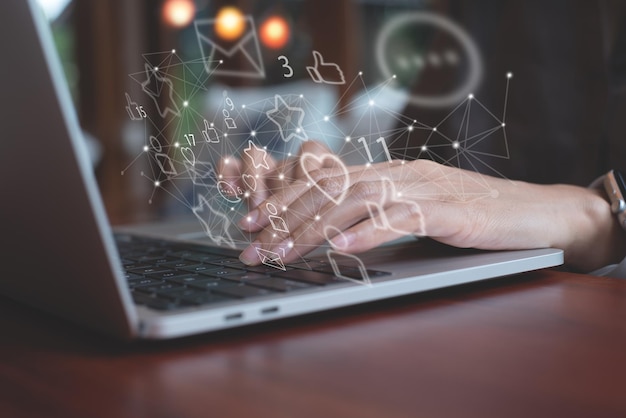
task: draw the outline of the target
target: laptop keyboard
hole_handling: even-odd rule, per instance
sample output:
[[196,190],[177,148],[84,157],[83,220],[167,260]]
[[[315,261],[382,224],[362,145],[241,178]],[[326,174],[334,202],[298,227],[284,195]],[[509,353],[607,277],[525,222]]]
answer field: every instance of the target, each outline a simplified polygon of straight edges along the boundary
[[[265,265],[255,266],[248,266],[239,261],[237,257],[225,250],[163,240],[134,237],[119,234],[115,237],[131,294],[136,304],[159,310],[169,310],[258,297],[296,292],[304,290],[323,289],[335,285],[348,283],[345,279],[336,277],[332,266],[325,260],[306,260],[286,266],[284,270]],[[347,261],[344,265],[337,265],[342,276],[361,279],[361,272]],[[366,270],[370,279],[385,276],[391,273],[373,270]]]

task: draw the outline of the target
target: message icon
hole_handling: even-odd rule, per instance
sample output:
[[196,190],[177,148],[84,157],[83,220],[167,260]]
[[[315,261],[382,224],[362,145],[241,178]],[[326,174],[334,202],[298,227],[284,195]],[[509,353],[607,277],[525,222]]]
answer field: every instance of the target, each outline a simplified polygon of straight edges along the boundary
[[194,22],[195,30],[206,72],[213,75],[218,75],[249,78],[265,78],[265,71],[254,21],[251,16],[242,17],[246,27],[243,34],[235,43],[225,42],[215,37],[215,25],[219,19],[201,19]]
[[306,68],[312,80],[316,83],[321,83],[337,85],[341,85],[345,84],[345,80],[343,72],[338,64],[325,62],[320,52],[313,50],[314,66],[307,66]]
[[268,250],[265,250],[260,248],[256,248],[256,251],[262,264],[271,267],[281,270],[286,271],[286,268],[279,254]]

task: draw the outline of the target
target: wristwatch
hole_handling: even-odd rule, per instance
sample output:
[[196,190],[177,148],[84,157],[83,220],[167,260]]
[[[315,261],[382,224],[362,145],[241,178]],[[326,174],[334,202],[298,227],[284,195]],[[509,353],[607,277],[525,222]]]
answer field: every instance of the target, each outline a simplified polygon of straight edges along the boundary
[[626,229],[626,184],[624,174],[620,171],[615,169],[610,171],[605,175],[603,183],[610,202],[612,212],[617,215],[620,224],[622,228]]

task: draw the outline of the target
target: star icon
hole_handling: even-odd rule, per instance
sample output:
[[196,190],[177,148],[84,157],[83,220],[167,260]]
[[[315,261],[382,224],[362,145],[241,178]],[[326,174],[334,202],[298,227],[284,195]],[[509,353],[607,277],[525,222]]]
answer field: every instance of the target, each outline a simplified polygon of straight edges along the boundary
[[[142,90],[152,98],[159,113],[162,117],[166,117],[167,113],[169,112],[176,116],[180,116],[180,111],[173,97],[174,91],[173,83],[169,78],[160,76],[156,67],[154,68],[147,64],[144,66],[147,79],[141,83]],[[160,102],[160,97],[164,98],[167,103],[163,106]]]
[[244,149],[244,153],[249,157],[255,169],[262,167],[269,170],[269,165],[266,159],[267,157],[267,150],[258,147],[250,140],[248,141],[248,147]]
[[198,205],[192,208],[192,211],[203,227],[205,234],[217,245],[226,245],[232,248],[236,248],[234,241],[230,234],[230,221],[225,214],[216,210],[204,196],[198,194]]
[[275,107],[272,109],[266,112],[267,117],[278,127],[282,140],[288,142],[295,137],[305,141],[309,140],[302,126],[302,122],[306,113],[302,108],[289,106],[280,95],[275,95]]

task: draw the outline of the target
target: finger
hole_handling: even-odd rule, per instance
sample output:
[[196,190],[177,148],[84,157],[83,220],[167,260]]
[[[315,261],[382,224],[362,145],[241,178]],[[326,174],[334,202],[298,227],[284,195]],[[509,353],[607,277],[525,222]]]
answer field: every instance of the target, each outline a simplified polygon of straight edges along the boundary
[[247,158],[244,159],[243,175],[250,176],[246,178],[251,179],[250,183],[254,182],[254,186],[250,192],[250,199],[249,203],[250,207],[255,207],[269,196],[269,190],[266,178],[276,166],[276,161],[265,149],[254,147],[247,152]]
[[[305,190],[293,203],[290,207],[276,206],[268,202],[254,210],[260,215],[255,224],[268,224],[257,236],[255,242],[240,254],[240,259],[247,264],[258,264],[255,247],[259,247],[276,252],[279,247],[286,251],[293,249],[293,238],[290,231],[296,230],[301,231],[305,229],[302,225],[318,227],[316,223],[323,216],[320,210],[330,202],[332,206],[336,206],[329,197],[341,192],[341,186],[327,186],[325,191],[315,187],[306,186]],[[319,233],[313,238],[308,238],[302,245],[310,247],[302,253],[307,252],[324,241],[323,229],[319,229]],[[276,225],[285,225],[282,229]],[[293,259],[298,257],[289,257]]]
[[[242,187],[240,181],[242,166],[242,162],[238,159],[230,156],[226,156],[221,158],[218,164],[218,181],[224,181],[229,184],[232,188],[232,190],[237,190],[238,187]],[[227,192],[230,188],[224,191]]]
[[376,216],[371,217],[365,221],[359,223],[332,238],[329,242],[331,246],[342,251],[350,253],[359,253],[376,247],[387,242],[409,235],[426,236],[424,216],[420,206],[415,202],[410,202],[413,204],[397,203],[378,211]]

